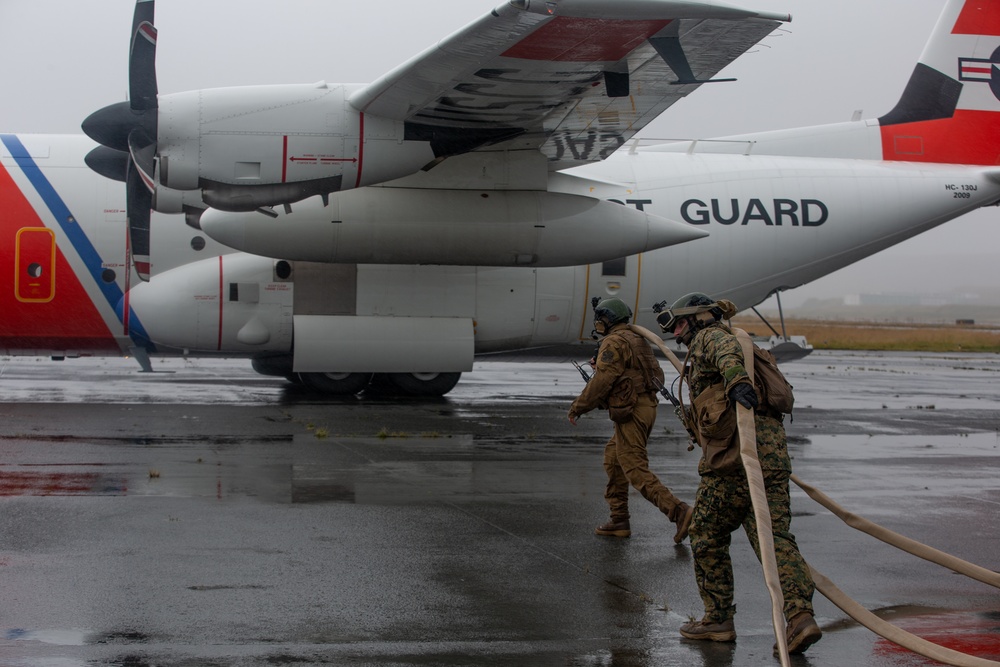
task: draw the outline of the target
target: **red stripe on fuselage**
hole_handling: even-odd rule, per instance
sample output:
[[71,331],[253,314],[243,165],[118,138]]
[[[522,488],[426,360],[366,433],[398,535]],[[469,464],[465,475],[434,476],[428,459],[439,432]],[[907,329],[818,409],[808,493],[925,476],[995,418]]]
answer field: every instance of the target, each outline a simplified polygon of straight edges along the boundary
[[1000,165],[1000,113],[990,111],[956,110],[952,118],[886,126],[881,128],[883,155],[884,160],[982,165]]
[[556,17],[503,53],[504,57],[546,61],[579,62],[618,62],[646,40],[669,24],[671,20],[617,20],[582,18]]
[[990,0],[967,0],[951,33],[956,34],[1000,36],[1000,5]]
[[282,165],[281,182],[284,183],[287,181],[287,174],[288,152],[288,137],[287,135],[283,137],[283,148]]
[[16,244],[16,237],[19,229],[45,226],[4,167],[0,165],[0,271],[0,351],[9,352],[21,351],[98,353],[121,352],[117,342],[57,244],[54,265],[40,267],[41,272],[55,272],[55,286],[52,292],[52,299],[46,302],[26,302],[18,299],[15,286],[15,271],[19,269]]

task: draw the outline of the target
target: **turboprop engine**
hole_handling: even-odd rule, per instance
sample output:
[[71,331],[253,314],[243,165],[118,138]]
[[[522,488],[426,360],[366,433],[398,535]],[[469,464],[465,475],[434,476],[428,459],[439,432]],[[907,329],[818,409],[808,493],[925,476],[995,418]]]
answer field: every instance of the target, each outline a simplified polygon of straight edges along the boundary
[[[347,103],[344,86],[310,85],[281,85],[209,89],[159,96],[154,135],[148,138],[155,148],[157,158],[150,166],[153,191],[160,185],[177,191],[200,191],[204,204],[221,210],[242,211],[299,201],[307,197],[383,182],[410,174],[436,159],[429,141],[407,139],[403,123],[361,114]],[[127,156],[129,134],[135,122],[126,102],[97,111],[83,124],[87,133],[105,146]]]
[[390,187],[372,187],[338,193],[325,206],[321,197],[313,197],[283,211],[226,212],[210,209],[201,216],[200,227],[206,235],[232,248],[259,255],[290,260],[333,263],[551,267],[589,264],[637,254],[707,236],[698,228],[614,203],[585,196],[537,191],[432,190]]

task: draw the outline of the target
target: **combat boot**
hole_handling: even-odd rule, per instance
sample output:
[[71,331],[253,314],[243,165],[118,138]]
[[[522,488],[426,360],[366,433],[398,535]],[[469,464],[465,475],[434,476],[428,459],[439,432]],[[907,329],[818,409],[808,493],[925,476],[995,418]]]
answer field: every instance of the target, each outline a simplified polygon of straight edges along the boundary
[[607,523],[597,527],[595,530],[595,535],[623,538],[628,538],[631,534],[629,521],[627,519],[620,521],[611,520]]
[[736,635],[734,622],[731,618],[723,622],[718,623],[704,620],[696,621],[691,621],[681,626],[679,630],[681,635],[687,639],[696,640],[706,640],[718,642],[732,642],[736,640]]
[[[822,636],[822,631],[814,619],[812,612],[804,611],[797,614],[789,620],[786,629],[787,650],[789,654],[801,654],[810,646],[820,640]],[[779,653],[775,644],[774,649],[775,656]]]
[[676,532],[673,539],[676,544],[680,544],[683,540],[687,538],[693,517],[693,508],[685,503],[681,503],[678,508],[680,512],[676,522]]

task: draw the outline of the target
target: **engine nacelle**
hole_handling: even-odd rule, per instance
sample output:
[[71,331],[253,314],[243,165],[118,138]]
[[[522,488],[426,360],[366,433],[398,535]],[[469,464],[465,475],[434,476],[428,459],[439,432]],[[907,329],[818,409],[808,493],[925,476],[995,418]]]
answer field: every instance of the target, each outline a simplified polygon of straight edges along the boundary
[[432,264],[466,266],[520,266],[543,267],[585,265],[640,253],[707,236],[698,228],[614,203],[585,196],[537,191],[430,190],[377,186],[341,193],[331,197],[326,207],[318,197],[297,203],[290,212],[224,212],[210,209],[201,216],[200,227],[208,236],[230,247],[255,254],[291,260],[337,263],[382,264]]
[[158,274],[155,280],[134,286],[129,293],[129,304],[137,325],[133,335],[144,330],[149,341],[162,349],[254,356],[273,369],[282,367],[276,360],[293,359],[287,373],[458,373],[472,370],[475,341],[475,319],[471,310],[467,315],[432,312],[425,316],[294,314],[294,272],[287,262],[277,262],[253,255],[233,254],[192,263]]
[[176,190],[201,190],[205,204],[220,210],[241,211],[294,202],[312,196],[388,181],[414,173],[435,159],[430,141],[408,137],[403,123],[360,113],[347,102],[345,86],[310,85],[282,85],[208,89],[160,96],[159,101],[157,144],[157,183]]
[[158,274],[153,281],[139,284],[130,290],[128,303],[138,323],[157,347],[233,354],[274,353],[290,351],[292,343],[292,283],[276,273],[272,261],[248,255],[233,254],[190,263]]

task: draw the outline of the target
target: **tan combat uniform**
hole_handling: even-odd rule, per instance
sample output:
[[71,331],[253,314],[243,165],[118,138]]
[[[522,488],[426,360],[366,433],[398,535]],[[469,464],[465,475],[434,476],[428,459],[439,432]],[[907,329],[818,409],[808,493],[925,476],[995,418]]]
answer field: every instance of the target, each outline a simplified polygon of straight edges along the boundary
[[642,337],[628,329],[627,324],[619,323],[613,327],[601,342],[597,355],[595,373],[570,408],[569,415],[574,418],[597,408],[605,409],[614,390],[626,374],[637,377],[638,399],[631,418],[623,422],[614,424],[614,433],[606,445],[604,455],[604,467],[608,477],[605,497],[609,505],[612,522],[629,521],[628,501],[629,485],[637,489],[643,497],[655,505],[675,523],[687,507],[649,470],[646,445],[656,418],[657,395],[651,379],[663,383],[663,373],[648,344]]

